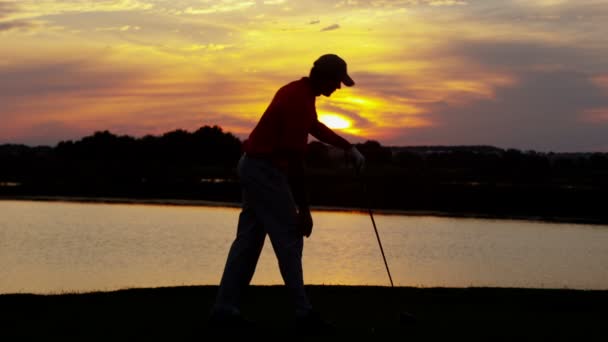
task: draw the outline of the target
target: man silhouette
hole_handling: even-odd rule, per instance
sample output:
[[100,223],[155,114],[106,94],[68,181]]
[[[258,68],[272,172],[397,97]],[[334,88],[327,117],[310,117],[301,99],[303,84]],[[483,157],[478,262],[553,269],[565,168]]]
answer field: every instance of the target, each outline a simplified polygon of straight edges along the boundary
[[313,223],[303,184],[303,163],[309,133],[321,141],[340,148],[349,153],[357,169],[363,168],[365,160],[361,153],[349,142],[318,121],[315,105],[316,96],[324,95],[328,97],[342,85],[353,86],[354,82],[347,72],[347,65],[343,59],[334,54],[326,54],[316,59],[308,77],[304,77],[280,88],[257,124],[243,145],[244,151],[237,168],[242,188],[243,203],[239,219],[236,238],[230,249],[214,306],[210,318],[211,324],[228,327],[238,326],[246,322],[241,316],[239,308],[240,297],[252,279],[267,233],[279,263],[280,271],[293,303],[297,328],[313,331],[324,331],[330,327],[313,309],[304,288],[302,264],[303,236],[309,237],[312,231]]

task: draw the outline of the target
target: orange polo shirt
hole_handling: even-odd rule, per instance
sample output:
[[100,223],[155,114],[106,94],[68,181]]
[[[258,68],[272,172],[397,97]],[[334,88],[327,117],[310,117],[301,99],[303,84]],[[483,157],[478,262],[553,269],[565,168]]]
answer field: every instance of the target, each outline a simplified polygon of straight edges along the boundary
[[258,123],[242,146],[244,152],[254,157],[260,157],[270,159],[283,169],[291,161],[303,159],[307,147],[309,134],[321,141],[340,148],[347,149],[353,145],[335,133],[325,125],[318,121],[315,105],[315,96],[310,79],[305,77],[288,84],[279,89]]

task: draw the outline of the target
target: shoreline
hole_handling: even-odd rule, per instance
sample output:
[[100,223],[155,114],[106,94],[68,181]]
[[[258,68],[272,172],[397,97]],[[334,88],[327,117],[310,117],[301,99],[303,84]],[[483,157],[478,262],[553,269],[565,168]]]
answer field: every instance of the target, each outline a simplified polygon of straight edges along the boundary
[[[141,198],[101,197],[71,196],[0,196],[0,201],[25,201],[58,202],[92,203],[109,204],[157,205],[176,206],[191,206],[218,207],[241,208],[241,202],[228,202],[205,200],[158,198],[153,198],[149,199]],[[544,216],[518,215],[501,215],[480,213],[458,212],[427,211],[372,208],[373,214],[386,215],[419,216],[425,216],[451,218],[463,218],[497,220],[511,220],[570,224],[608,225],[608,221],[594,218],[570,217]],[[313,206],[310,207],[314,211],[368,213],[368,209],[366,208],[331,206]]]
[[[346,284],[340,284],[306,283],[304,288],[311,289],[317,288],[336,289],[348,289],[402,291],[416,291],[420,292],[433,291],[469,291],[521,292],[552,293],[598,293],[608,295],[608,288],[582,288],[560,287],[536,287],[514,286],[486,286],[482,285],[474,286],[441,286],[391,285]],[[94,295],[113,295],[130,292],[179,290],[201,288],[218,288],[219,284],[181,284],[177,285],[143,286],[131,286],[101,289],[81,290],[69,290],[42,292],[36,292],[34,291],[0,292],[0,299],[11,297],[63,297],[78,296],[82,297]],[[275,289],[279,291],[284,288],[284,284],[250,284],[247,288]]]

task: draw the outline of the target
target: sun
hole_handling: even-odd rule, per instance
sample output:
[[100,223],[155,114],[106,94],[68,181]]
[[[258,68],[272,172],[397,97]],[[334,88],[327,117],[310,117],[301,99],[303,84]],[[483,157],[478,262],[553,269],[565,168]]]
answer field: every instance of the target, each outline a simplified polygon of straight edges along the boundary
[[340,115],[336,114],[319,114],[319,121],[320,121],[332,129],[345,129],[351,127],[352,123],[350,120]]

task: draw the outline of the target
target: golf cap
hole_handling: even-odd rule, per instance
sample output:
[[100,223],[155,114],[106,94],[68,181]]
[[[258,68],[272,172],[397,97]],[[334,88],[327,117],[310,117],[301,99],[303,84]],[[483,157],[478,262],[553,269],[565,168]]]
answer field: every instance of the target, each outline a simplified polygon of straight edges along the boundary
[[347,65],[345,61],[337,55],[333,54],[325,54],[320,57],[314,62],[314,66],[323,74],[331,77],[338,77],[345,86],[352,87],[355,83],[352,78],[348,75],[347,70]]

